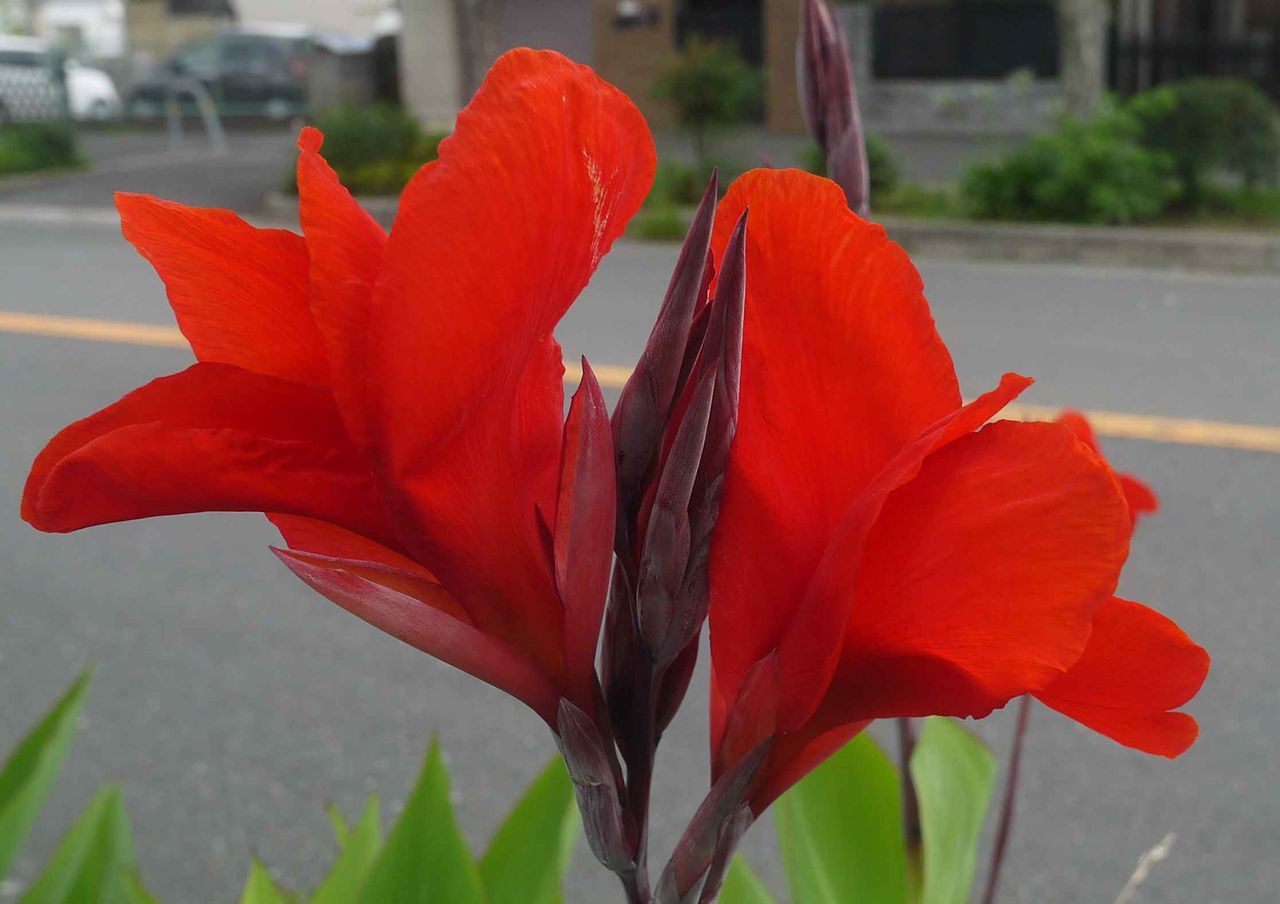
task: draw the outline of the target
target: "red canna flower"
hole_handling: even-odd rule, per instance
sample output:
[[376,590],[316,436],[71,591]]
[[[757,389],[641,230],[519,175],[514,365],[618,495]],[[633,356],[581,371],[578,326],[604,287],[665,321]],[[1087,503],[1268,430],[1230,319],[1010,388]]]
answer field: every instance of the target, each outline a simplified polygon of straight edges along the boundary
[[1141,747],[1139,721],[1185,701],[1202,681],[1205,663],[1177,627],[1142,607],[1112,598],[1127,551],[1132,522],[1120,485],[1108,466],[1066,426],[1042,423],[987,422],[1032,382],[1009,374],[996,389],[964,405],[950,356],[935,329],[918,275],[905,254],[877,227],[851,214],[837,185],[796,171],[756,171],[737,181],[722,204],[713,249],[721,254],[738,211],[751,208],[740,412],[711,566],[712,768],[727,783],[737,765],[764,756],[747,802],[755,814],[874,719],[923,715],[983,716],[1021,694],[1036,692],[1061,711],[1126,743]]
[[200,511],[266,511],[288,543],[277,555],[304,581],[358,617],[521,698],[554,727],[561,698],[592,713],[598,697],[594,660],[613,542],[615,478],[610,426],[600,390],[588,366],[564,424],[562,353],[551,332],[647,194],[655,167],[652,141],[641,115],[624,95],[558,54],[518,50],[499,59],[439,154],[407,187],[390,237],[361,210],[320,155],[321,134],[304,130],[298,172],[302,234],[254,228],[227,211],[193,209],[143,196],[117,198],[125,235],[155,267],[199,363],[156,381],[58,434],[36,460],[24,492],[22,517],[41,530],[61,532],[121,520]]

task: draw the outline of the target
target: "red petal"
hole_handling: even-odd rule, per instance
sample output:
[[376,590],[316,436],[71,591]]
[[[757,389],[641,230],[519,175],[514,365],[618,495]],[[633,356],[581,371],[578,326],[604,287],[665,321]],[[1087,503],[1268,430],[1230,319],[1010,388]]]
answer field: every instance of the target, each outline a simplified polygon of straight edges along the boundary
[[1072,668],[1035,696],[1063,714],[1127,746],[1168,757],[1176,757],[1190,747],[1199,732],[1195,720],[1185,714],[1168,712],[1187,703],[1198,692],[1208,673],[1210,656],[1171,620],[1139,603],[1113,598],[1098,610],[1086,650]]
[[1147,484],[1128,474],[1118,474],[1117,476],[1129,507],[1132,521],[1136,523],[1139,516],[1154,513],[1160,508],[1158,498],[1154,492]]
[[955,442],[927,459],[916,478],[891,495],[864,548],[843,655],[819,720],[825,726],[882,717],[927,715],[982,716],[1016,696],[1043,688],[1081,657],[1098,607],[1112,592],[1127,554],[1129,527],[1126,506],[1110,470],[1066,429],[1058,425],[999,422]]
[[[1139,516],[1153,513],[1159,509],[1158,498],[1147,484],[1128,474],[1116,474],[1119,480],[1130,510],[1131,520],[1135,525]],[[1066,410],[1060,415],[1057,422],[1066,426],[1082,441],[1098,454],[1103,455],[1092,426],[1084,415],[1076,411]]]
[[982,426],[1030,385],[1030,379],[1007,373],[998,388],[940,420],[901,452],[861,494],[840,523],[807,590],[780,643],[781,677],[787,709],[781,720],[783,731],[793,731],[809,718],[822,699],[838,661],[853,600],[855,587],[867,538],[892,493],[916,477],[928,457]]
[[554,539],[556,582],[564,608],[566,668],[580,684],[581,699],[588,702],[594,699],[596,655],[604,606],[609,586],[616,515],[616,482],[611,429],[607,407],[595,376],[584,357],[582,381],[572,401],[566,425]]
[[351,449],[330,395],[323,390],[219,364],[197,364],[181,373],[156,380],[94,415],[63,429],[36,459],[24,493],[23,517],[39,529],[61,533],[97,524],[163,515],[207,511],[280,511],[330,521],[372,538],[394,543],[391,528],[366,466]]
[[341,560],[276,549],[277,556],[304,582],[333,602],[377,628],[472,675],[524,701],[549,723],[554,726],[558,696],[546,679],[522,656],[469,623],[465,612],[441,587],[375,563]]
[[516,50],[501,57],[441,148],[440,160],[420,172],[406,190],[385,257],[370,329],[370,383],[380,478],[399,515],[414,522],[415,553],[468,607],[486,630],[531,645],[547,663],[560,654],[560,605],[534,511],[554,511],[562,438],[563,364],[551,332],[644,197],[652,178],[654,150],[642,117],[629,100],[585,68],[553,53]]
[[711,632],[715,667],[731,699],[743,672],[776,645],[817,568],[838,525],[856,499],[899,452],[932,425],[960,407],[961,401],[952,362],[934,327],[919,276],[904,252],[886,238],[883,230],[852,215],[839,188],[831,182],[794,171],[755,171],[734,182],[718,213],[714,247],[720,260],[740,213],[750,205],[747,251],[747,289],[738,426],[713,550]]
[[301,222],[309,258],[310,308],[325,345],[332,374],[333,393],[354,440],[363,449],[368,443],[366,374],[368,365],[368,324],[373,295],[387,239],[385,232],[352,197],[319,152],[324,137],[314,128],[305,128],[300,136],[297,174]]
[[328,368],[321,340],[309,309],[307,298],[307,252],[303,239],[287,231],[255,229],[230,211],[192,208],[142,195],[120,193],[116,198],[124,235],[153,266],[165,284],[180,327],[200,361],[230,364],[249,370],[303,382],[328,383]]

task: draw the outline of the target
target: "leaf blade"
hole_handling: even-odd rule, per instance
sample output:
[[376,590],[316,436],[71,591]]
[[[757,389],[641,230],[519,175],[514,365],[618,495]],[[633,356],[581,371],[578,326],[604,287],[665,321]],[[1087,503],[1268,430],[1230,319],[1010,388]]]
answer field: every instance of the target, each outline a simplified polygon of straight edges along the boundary
[[416,785],[385,845],[371,868],[357,900],[362,904],[381,904],[392,901],[402,904],[430,904],[447,901],[451,904],[487,904],[479,872],[468,846],[457,825],[450,799],[450,783],[438,743],[433,742]]
[[782,856],[793,899],[801,904],[840,904],[854,900],[864,904],[902,904],[906,899],[906,859],[902,839],[901,796],[898,770],[870,736],[863,732],[784,795],[775,806],[775,817]]
[[341,825],[345,830],[340,836],[341,851],[323,882],[312,895],[309,904],[346,904],[356,898],[382,846],[380,803],[376,795],[371,795],[366,802],[361,818],[354,828],[349,828],[334,808],[330,814],[335,826]]
[[120,789],[112,784],[102,787],[65,835],[38,878],[19,900],[19,904],[126,904],[132,899],[126,881],[134,862],[133,846],[129,823]]
[[718,900],[720,904],[775,904],[774,899],[762,882],[743,858],[739,856],[734,859],[728,872]]
[[997,761],[983,743],[953,720],[941,717],[926,719],[910,763],[910,769],[920,803],[923,862],[923,882],[921,898],[923,904],[964,904],[968,901],[975,872],[979,837],[995,786]]
[[12,752],[0,772],[0,877],[3,877],[34,823],[56,779],[71,742],[91,677],[91,671],[85,670]]
[[559,904],[563,901],[561,882],[571,857],[579,829],[572,782],[562,760],[558,756],[540,773],[494,835],[479,865],[489,904]]

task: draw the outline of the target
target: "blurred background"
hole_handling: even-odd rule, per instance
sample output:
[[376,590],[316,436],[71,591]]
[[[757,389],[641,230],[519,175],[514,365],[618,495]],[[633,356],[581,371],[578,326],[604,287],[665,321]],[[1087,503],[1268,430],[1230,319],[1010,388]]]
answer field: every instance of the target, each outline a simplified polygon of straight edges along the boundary
[[[56,430],[189,361],[155,276],[120,237],[110,200],[115,190],[145,191],[193,205],[230,207],[259,225],[295,226],[294,141],[303,122],[323,127],[328,158],[375,216],[390,226],[399,189],[435,152],[492,60],[511,46],[551,47],[592,66],[635,99],[654,129],[662,162],[652,197],[559,330],[567,359],[586,352],[597,367],[629,368],[647,336],[689,216],[712,166],[728,177],[754,165],[826,167],[805,129],[796,89],[797,0],[0,0],[0,486],[10,501],[0,534],[0,747],[7,750],[85,664],[99,663],[77,751],[0,899],[15,900],[100,780],[122,781],[147,882],[165,901],[233,901],[254,853],[296,887],[312,884],[333,854],[322,806],[331,799],[349,812],[373,789],[393,804],[404,795],[433,733],[452,757],[459,815],[477,847],[553,749],[541,723],[515,703],[370,629],[305,590],[266,553],[273,533],[254,516],[196,516],[48,538],[18,522],[17,499],[31,459]],[[1280,681],[1277,540],[1280,536],[1280,0],[869,0],[838,4],[870,138],[873,216],[914,254],[968,396],[1014,369],[1038,378],[1030,404],[1090,410],[1115,465],[1151,483],[1165,507],[1140,527],[1121,592],[1172,615],[1215,656],[1214,673],[1192,709],[1204,729],[1199,745],[1173,765],[1124,750],[1041,709],[1034,712],[1019,815],[1001,898],[1013,902],[1113,901],[1142,853],[1173,831],[1177,844],[1141,888],[1141,902],[1273,902],[1280,887]],[[705,690],[693,693],[659,760],[657,850],[672,842],[706,785]],[[583,846],[572,871],[569,902],[614,901],[617,891]],[[754,828],[745,852],[779,894],[784,888],[768,824]],[[1011,720],[1000,713],[976,727],[1003,755]]]

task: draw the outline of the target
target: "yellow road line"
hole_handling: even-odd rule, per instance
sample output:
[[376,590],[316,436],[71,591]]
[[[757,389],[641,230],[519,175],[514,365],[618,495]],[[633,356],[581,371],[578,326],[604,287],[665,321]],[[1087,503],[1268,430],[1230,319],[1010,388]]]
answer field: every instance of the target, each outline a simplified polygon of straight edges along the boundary
[[178,329],[174,327],[60,316],[30,314],[0,311],[0,332],[4,332],[135,345],[184,348],[188,344]]
[[[1280,454],[1280,427],[1244,424],[1085,409],[1083,413],[1089,418],[1099,436],[1134,439],[1170,444],[1246,450]],[[0,311],[0,332],[156,347],[187,348],[187,342],[176,328],[157,325]],[[1042,405],[1014,404],[1001,415],[1022,420],[1048,420],[1056,417],[1062,409]],[[631,372],[628,367],[610,365],[592,365],[602,388],[621,389]],[[576,363],[566,362],[565,382],[575,384],[581,379],[581,369]]]

